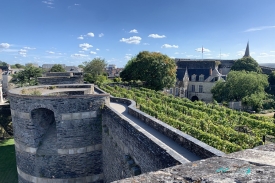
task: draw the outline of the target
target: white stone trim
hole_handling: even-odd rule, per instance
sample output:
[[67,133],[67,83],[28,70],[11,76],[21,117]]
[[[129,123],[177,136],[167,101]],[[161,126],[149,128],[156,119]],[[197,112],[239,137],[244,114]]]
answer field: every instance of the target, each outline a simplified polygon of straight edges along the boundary
[[20,111],[12,110],[11,108],[11,115],[14,116],[18,117],[22,119],[31,119],[30,114],[31,113],[18,112]]
[[56,150],[58,151],[58,154],[63,154],[61,155],[70,154],[75,154],[84,153],[100,150],[102,150],[102,144],[98,144],[90,146],[89,146],[77,148],[61,149]]
[[79,182],[84,183],[94,182],[100,180],[102,180],[104,177],[103,173],[99,174],[92,175],[84,177],[75,178],[61,179],[57,179],[45,178],[37,177],[27,174],[22,171],[17,167],[17,171],[20,176],[27,181],[34,183],[62,183],[66,182],[77,183]]
[[61,114],[62,118],[62,120],[67,120],[82,119],[93,118],[97,117],[97,112],[95,111],[90,111],[86,112],[72,113],[65,113]]
[[14,140],[14,142],[15,146],[18,151],[22,151],[27,152],[32,154],[36,154],[37,148],[29,147],[19,143]]

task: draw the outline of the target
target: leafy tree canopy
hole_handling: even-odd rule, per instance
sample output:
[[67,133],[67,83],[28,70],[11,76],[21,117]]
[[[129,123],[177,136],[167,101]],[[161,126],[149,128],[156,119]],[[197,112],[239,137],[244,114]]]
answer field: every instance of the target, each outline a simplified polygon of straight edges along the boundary
[[25,66],[17,63],[18,64],[12,65],[11,64],[11,68],[16,69],[21,69],[25,68]]
[[264,98],[266,94],[264,89],[268,86],[268,82],[267,75],[261,74],[256,72],[236,71],[230,71],[225,82],[218,81],[211,91],[213,95],[213,98],[219,102],[226,101],[241,101],[241,100],[247,104],[253,106],[251,107],[256,107]]
[[37,76],[38,77],[42,76],[42,69],[40,68],[35,67],[31,65],[27,66],[26,66],[24,70],[21,71],[16,74],[13,75],[12,83],[13,82],[17,84],[20,84],[22,86],[26,84],[29,85],[36,85],[38,84],[37,80]]
[[95,58],[91,61],[87,62],[88,61],[84,62],[83,61],[84,68],[83,68],[85,73],[88,73],[94,76],[101,75],[105,72],[105,68],[107,65],[106,61],[103,59],[99,58]]
[[255,61],[252,57],[248,56],[250,57],[244,57],[240,59],[237,60],[231,68],[231,70],[238,71],[242,71],[242,70],[255,72],[260,73],[262,72],[261,67],[260,69],[259,65],[256,60]]
[[141,52],[135,57],[128,61],[128,62],[124,69],[121,73],[120,76],[124,82],[125,81],[138,80],[144,81],[147,86],[155,90],[160,90],[164,88],[165,87],[170,87],[174,85],[176,80],[176,66],[174,60],[170,58],[166,55],[160,54],[162,53],[144,51],[142,52]]
[[269,74],[268,79],[270,85],[275,85],[275,71],[273,71]]
[[6,62],[0,61],[0,66],[8,66],[8,64]]
[[105,72],[105,68],[107,65],[106,61],[103,59],[99,58],[95,58],[91,61],[87,62],[83,62],[84,68],[83,66],[84,76],[84,80],[88,82],[93,83],[102,82],[106,80]]
[[50,72],[66,72],[66,71],[62,66],[61,64],[57,64],[53,65],[53,66],[50,70]]

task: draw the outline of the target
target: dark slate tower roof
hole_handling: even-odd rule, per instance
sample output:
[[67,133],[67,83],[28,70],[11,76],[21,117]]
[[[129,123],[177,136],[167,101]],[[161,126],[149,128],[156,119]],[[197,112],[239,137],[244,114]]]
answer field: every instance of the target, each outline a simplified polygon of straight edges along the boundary
[[243,57],[249,57],[250,56],[249,49],[249,43],[248,41],[245,53]]

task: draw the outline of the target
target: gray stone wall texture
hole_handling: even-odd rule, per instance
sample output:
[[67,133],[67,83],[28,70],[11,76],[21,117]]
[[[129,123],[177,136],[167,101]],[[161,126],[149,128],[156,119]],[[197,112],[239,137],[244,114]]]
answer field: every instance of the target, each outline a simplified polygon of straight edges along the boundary
[[111,108],[105,106],[102,114],[102,124],[103,130],[102,136],[103,158],[103,170],[105,178],[105,182],[109,182],[132,176],[138,175],[145,172],[156,171],[163,168],[172,166],[180,164],[177,160],[172,157],[168,152],[153,141],[145,135],[129,122],[128,118],[125,118]]
[[109,95],[104,94],[92,95],[44,96],[21,95],[14,92],[10,91],[9,96],[14,131],[14,135],[19,182],[45,182],[49,181],[54,182],[103,182],[102,153],[102,127],[101,120],[102,116],[101,109],[109,99]]
[[57,76],[55,77],[39,77],[38,79],[38,83],[41,85],[49,85],[66,84],[79,84],[83,83],[83,77],[76,76],[72,77],[68,76]]

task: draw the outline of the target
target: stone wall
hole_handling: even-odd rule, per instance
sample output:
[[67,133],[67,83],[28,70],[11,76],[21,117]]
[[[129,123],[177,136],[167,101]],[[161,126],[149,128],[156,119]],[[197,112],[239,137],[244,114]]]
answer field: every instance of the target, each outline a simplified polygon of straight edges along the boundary
[[104,104],[108,102],[110,96],[105,94],[97,95],[80,95],[58,96],[39,96],[23,95],[17,94],[11,90],[9,93],[10,104],[13,124],[19,182],[103,182],[102,153],[102,138],[101,109]]
[[[145,123],[163,134],[178,143],[178,144],[192,152],[198,156],[202,158],[208,158],[218,156],[223,156],[226,154],[210,146],[187,134],[186,134],[179,130],[174,128],[159,120],[143,112],[136,108],[136,103],[133,101],[127,99],[110,97],[110,102],[114,102],[123,103],[129,105],[128,108],[128,113],[136,117],[141,120]],[[105,93],[104,91],[96,87],[95,86],[95,91],[99,93]]]
[[73,76],[73,73],[67,72],[48,72],[44,75],[46,75],[46,77],[61,76]]
[[39,77],[38,79],[38,83],[41,85],[48,85],[65,84],[78,84],[83,83],[83,77],[74,77],[64,76],[61,76],[57,77]]
[[153,172],[143,174],[139,176],[133,177],[127,179],[115,181],[115,183],[143,182],[148,182],[152,183],[159,182],[173,182],[177,183],[182,182],[186,182],[225,183],[231,183],[235,182],[242,183],[255,182],[264,183],[271,183],[275,182],[275,153],[274,155],[275,145],[273,144],[267,144],[269,145],[260,146],[253,149],[248,149],[243,151],[237,152],[230,154],[225,157],[215,157],[204,160],[192,162],[182,165],[172,167],[160,170]]
[[152,171],[156,171],[162,168],[173,166],[181,163],[172,156],[169,151],[155,141],[151,138],[146,135],[146,133],[138,127],[131,121],[116,112],[111,108],[105,105],[102,115],[102,122],[103,130],[102,137],[103,159],[103,170],[105,178],[105,182],[109,182],[137,175],[143,173]]

